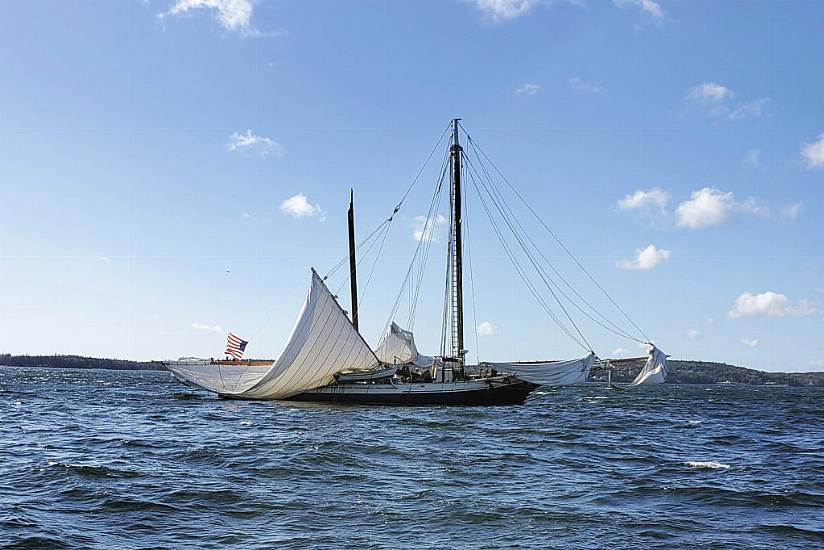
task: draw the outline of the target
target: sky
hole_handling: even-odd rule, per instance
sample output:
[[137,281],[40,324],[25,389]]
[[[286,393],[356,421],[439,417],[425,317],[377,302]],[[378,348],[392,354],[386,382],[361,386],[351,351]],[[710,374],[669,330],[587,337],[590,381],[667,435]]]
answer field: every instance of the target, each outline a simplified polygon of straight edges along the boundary
[[[249,356],[277,358],[307,293],[311,266],[324,275],[346,254],[346,212],[350,187],[354,189],[359,240],[388,218],[451,119],[460,116],[463,126],[578,259],[653,341],[674,358],[719,361],[765,370],[824,371],[824,73],[820,69],[824,4],[816,1],[524,0],[326,1],[226,0],[35,0],[7,6],[0,28],[0,352],[38,354],[68,353],[140,360],[221,356],[228,330],[249,340]],[[537,305],[514,271],[470,188],[467,197],[474,293],[467,300],[467,345],[472,360],[573,358],[585,353]],[[361,263],[361,332],[376,346],[413,255],[437,176],[440,149],[392,221],[378,262],[366,256]],[[446,245],[445,224],[437,222],[413,328],[421,352],[438,354]],[[629,324],[536,223],[528,231],[571,284],[616,324]],[[620,338],[581,317],[579,327],[600,357],[643,356],[641,343]],[[345,281],[337,274],[327,281],[348,310]],[[394,319],[404,326],[408,303]]]

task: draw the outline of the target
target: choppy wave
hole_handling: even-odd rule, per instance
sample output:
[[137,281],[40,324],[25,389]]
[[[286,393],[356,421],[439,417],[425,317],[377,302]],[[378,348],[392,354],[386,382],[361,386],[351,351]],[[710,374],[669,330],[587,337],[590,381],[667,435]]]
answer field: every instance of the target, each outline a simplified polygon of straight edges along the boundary
[[729,469],[731,465],[715,461],[686,461],[684,464],[693,468],[704,469]]
[[23,548],[198,547],[359,548],[656,547],[819,548],[824,540],[824,434],[821,421],[824,393],[817,389],[677,386],[618,392],[596,385],[539,392],[523,407],[469,408],[382,408],[267,402],[223,401],[205,393],[183,389],[166,373],[0,369],[0,546]]

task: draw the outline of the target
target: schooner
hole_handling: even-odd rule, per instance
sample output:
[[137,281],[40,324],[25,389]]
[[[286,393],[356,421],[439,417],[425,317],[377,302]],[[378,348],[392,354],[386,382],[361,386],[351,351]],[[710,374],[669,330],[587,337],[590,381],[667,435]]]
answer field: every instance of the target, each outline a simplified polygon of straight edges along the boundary
[[[538,387],[583,383],[597,357],[570,312],[570,308],[616,335],[649,345],[649,356],[637,382],[662,383],[666,374],[666,355],[652,345],[638,326],[605,291],[493,164],[467,133],[457,118],[450,122],[418,175],[388,218],[359,245],[355,243],[353,199],[351,194],[348,215],[349,254],[323,278],[312,268],[309,291],[286,345],[277,360],[222,360],[187,358],[162,362],[180,382],[235,399],[267,399],[397,405],[477,405],[520,404]],[[469,364],[464,338],[464,222],[463,185],[469,179],[508,257],[535,299],[558,326],[586,351],[584,356],[568,360]],[[357,251],[385,240],[389,226],[445,135],[450,136],[438,180],[413,258],[379,345],[373,350],[358,330]],[[440,355],[428,356],[418,352],[412,332],[401,327],[394,320],[404,288],[410,291],[410,319],[414,319],[414,310],[437,219],[437,208],[445,186],[449,197],[449,230]],[[494,183],[492,173],[497,173],[553,238],[633,326],[629,329],[619,326],[594,307],[553,266],[525,230]],[[327,277],[348,263],[352,314],[345,311],[327,285]],[[461,129],[474,156],[469,156],[460,141]],[[518,248],[504,238],[507,229]],[[413,270],[418,261],[421,274]],[[550,295],[557,307],[550,307]],[[379,259],[382,242],[374,263]]]

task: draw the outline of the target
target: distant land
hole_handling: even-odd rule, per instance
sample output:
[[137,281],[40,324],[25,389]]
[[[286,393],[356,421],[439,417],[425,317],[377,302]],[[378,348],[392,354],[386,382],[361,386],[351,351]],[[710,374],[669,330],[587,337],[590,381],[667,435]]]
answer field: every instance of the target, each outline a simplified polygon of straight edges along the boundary
[[[701,384],[730,383],[759,385],[772,384],[794,386],[817,386],[824,387],[824,372],[766,372],[722,363],[701,361],[675,360],[669,359],[668,364],[668,372],[667,383],[678,384]],[[636,377],[644,363],[644,359],[629,359],[627,360],[611,360],[612,368],[612,382],[629,383]],[[606,369],[596,364],[590,371],[590,380],[599,381],[607,381]]]
[[[676,360],[670,360],[667,383],[680,384],[706,384],[727,383],[760,385],[771,384],[797,386],[815,386],[824,387],[824,372],[799,372],[795,373],[767,372],[715,362]],[[43,368],[66,368],[128,370],[166,370],[161,364],[156,362],[140,362],[121,359],[96,358],[71,355],[59,355],[39,356],[0,354],[0,366]],[[628,383],[632,381],[643,366],[644,359],[619,359],[610,361],[613,367],[612,381],[618,383]],[[602,365],[596,365],[591,369],[589,381],[607,381],[607,371]]]
[[95,369],[124,370],[166,370],[160,363],[149,362],[140,362],[120,359],[98,358],[70,355],[50,355],[46,356],[32,355],[20,355],[0,354],[0,366],[27,367],[66,368]]

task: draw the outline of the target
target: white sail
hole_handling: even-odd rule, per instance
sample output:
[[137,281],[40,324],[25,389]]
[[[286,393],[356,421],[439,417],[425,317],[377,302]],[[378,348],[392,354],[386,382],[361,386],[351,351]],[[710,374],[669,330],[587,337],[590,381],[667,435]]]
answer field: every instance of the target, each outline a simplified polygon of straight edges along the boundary
[[191,362],[173,362],[166,365],[174,375],[183,381],[226,396],[254,399],[283,399],[333,382],[335,373],[343,371],[350,372],[368,371],[379,364],[378,359],[354,327],[320,277],[313,269],[310,290],[288,342],[277,361],[263,371],[260,367],[250,374],[240,374],[253,368],[241,364],[229,366],[202,362],[195,365]]
[[653,345],[649,351],[649,355],[645,365],[630,386],[660,384],[666,381],[668,365],[667,364],[667,355]]
[[596,357],[594,353],[579,359],[564,361],[538,362],[526,363],[522,362],[502,363],[484,363],[483,366],[496,368],[496,370],[513,374],[518,378],[524,381],[544,386],[558,386],[579,384],[585,382]]
[[435,361],[434,357],[420,354],[416,347],[413,333],[404,329],[392,322],[381,340],[375,353],[382,362],[390,364],[403,364],[412,363],[419,369],[429,368]]

